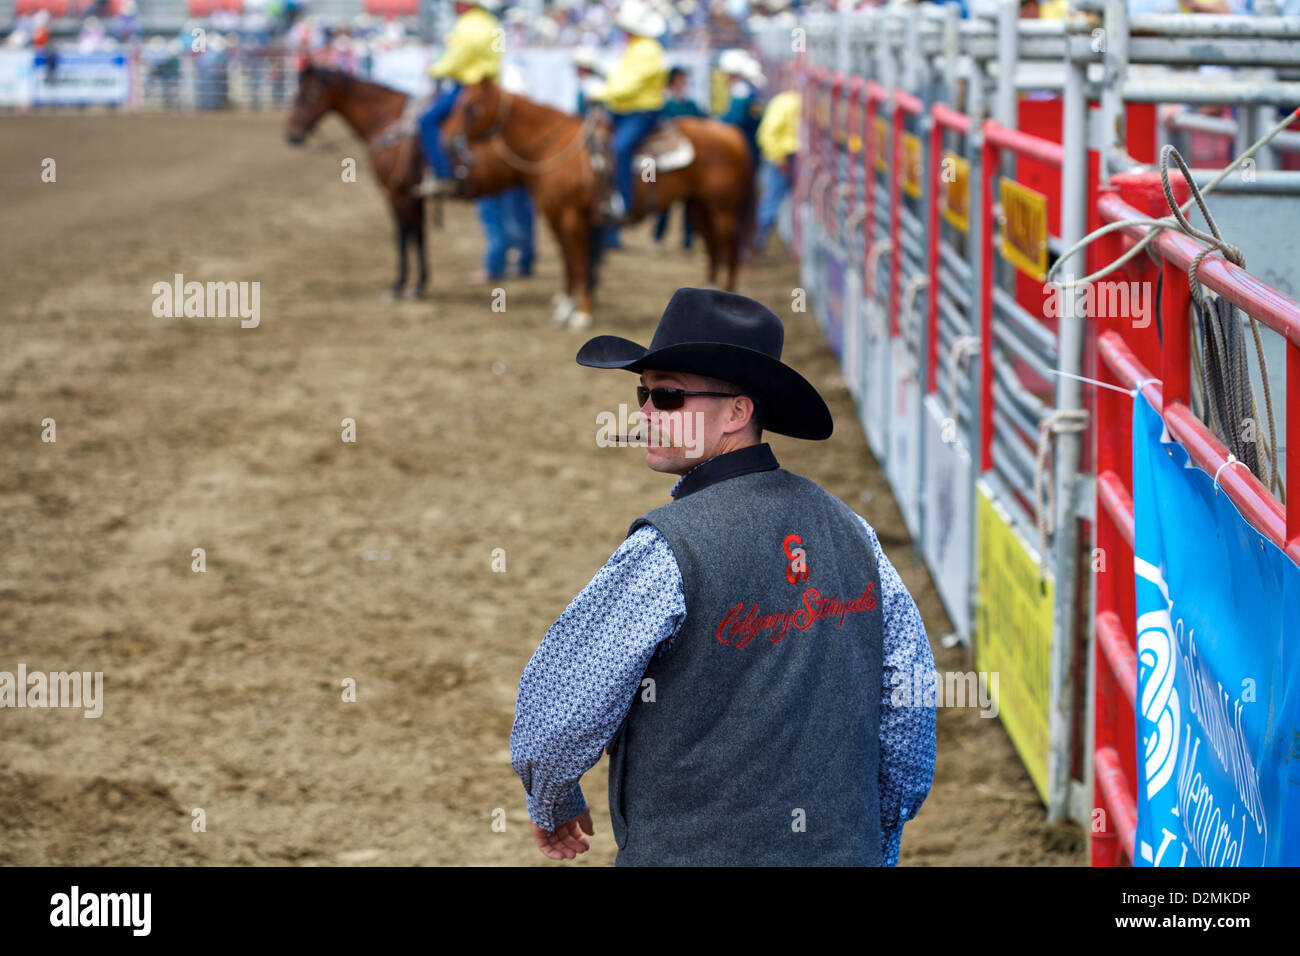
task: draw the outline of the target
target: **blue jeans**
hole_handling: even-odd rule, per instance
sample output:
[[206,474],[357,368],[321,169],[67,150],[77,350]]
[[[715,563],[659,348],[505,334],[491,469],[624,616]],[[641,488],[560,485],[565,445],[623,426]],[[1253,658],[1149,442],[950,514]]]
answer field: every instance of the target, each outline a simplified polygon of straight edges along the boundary
[[613,113],[613,147],[615,154],[615,183],[623,199],[625,210],[631,213],[633,200],[633,171],[631,167],[635,149],[651,130],[660,117],[662,110],[648,110],[628,113]]
[[452,82],[449,87],[437,95],[432,104],[420,118],[419,127],[420,142],[427,161],[439,179],[450,179],[454,177],[452,165],[441,144],[439,128],[452,111],[460,88],[459,84]]
[[760,168],[760,196],[757,214],[757,232],[754,244],[760,249],[764,248],[767,237],[778,218],[781,205],[791,188],[791,177],[776,164],[765,160]]
[[485,271],[490,279],[505,279],[507,252],[511,247],[520,251],[519,267],[522,275],[531,275],[534,258],[534,221],[531,197],[523,186],[478,200],[476,204],[479,218],[486,235]]

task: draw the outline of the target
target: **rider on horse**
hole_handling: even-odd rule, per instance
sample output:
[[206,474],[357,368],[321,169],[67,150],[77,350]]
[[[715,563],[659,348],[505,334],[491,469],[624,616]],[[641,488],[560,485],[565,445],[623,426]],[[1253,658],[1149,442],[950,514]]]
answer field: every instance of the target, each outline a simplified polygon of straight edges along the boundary
[[500,9],[502,0],[457,0],[455,8],[460,17],[446,38],[444,54],[430,67],[430,75],[438,79],[449,78],[452,82],[435,99],[420,121],[420,140],[426,159],[432,167],[436,180],[426,178],[419,188],[422,193],[443,192],[454,194],[452,165],[440,142],[439,128],[452,111],[461,86],[476,84],[486,78],[496,78],[499,71],[505,33],[493,12]]
[[663,49],[656,38],[665,33],[666,25],[663,17],[653,11],[644,0],[623,0],[614,22],[628,34],[628,42],[622,55],[611,71],[604,85],[593,93],[593,98],[602,101],[611,114],[614,128],[613,139],[617,193],[610,197],[609,216],[616,220],[626,220],[632,211],[633,201],[632,157],[637,146],[653,129],[663,112],[668,72]]

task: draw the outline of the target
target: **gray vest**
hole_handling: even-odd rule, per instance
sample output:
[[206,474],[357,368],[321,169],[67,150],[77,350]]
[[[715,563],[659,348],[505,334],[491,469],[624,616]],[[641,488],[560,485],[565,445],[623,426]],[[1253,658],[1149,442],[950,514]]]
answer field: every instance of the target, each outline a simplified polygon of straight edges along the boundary
[[668,652],[652,659],[625,720],[608,746],[611,817],[619,850],[615,865],[880,865],[882,861],[878,773],[883,631],[878,570],[870,541],[858,518],[838,499],[810,481],[780,468],[725,478],[639,517],[628,531],[650,523],[667,539],[682,572],[687,616]]

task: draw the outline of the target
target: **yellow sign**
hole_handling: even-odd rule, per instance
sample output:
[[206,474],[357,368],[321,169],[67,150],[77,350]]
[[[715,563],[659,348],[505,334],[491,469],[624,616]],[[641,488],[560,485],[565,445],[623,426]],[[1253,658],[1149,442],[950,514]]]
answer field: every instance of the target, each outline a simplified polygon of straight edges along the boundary
[[970,166],[968,162],[950,151],[945,151],[941,166],[941,186],[942,194],[941,209],[944,219],[956,228],[964,232],[969,228],[969,198]]
[[883,118],[877,117],[874,121],[875,145],[875,154],[874,163],[876,170],[883,173],[888,171],[888,164],[889,160],[888,149],[890,133],[889,122]]
[[1054,585],[1049,574],[1040,575],[1040,562],[1012,526],[1001,506],[992,499],[986,485],[979,481],[977,511],[978,614],[976,624],[975,655],[976,669],[987,674],[998,673],[998,681],[987,680],[999,716],[1044,803],[1047,799],[1047,759],[1049,744],[1051,644],[1052,640]]
[[1000,181],[1001,202],[1005,218],[1002,249],[1005,258],[1023,272],[1038,281],[1045,279],[1047,264],[1047,201],[1046,196],[1003,177]]
[[922,142],[919,136],[905,132],[902,137],[902,152],[903,170],[902,189],[910,197],[917,198],[921,197],[922,183]]

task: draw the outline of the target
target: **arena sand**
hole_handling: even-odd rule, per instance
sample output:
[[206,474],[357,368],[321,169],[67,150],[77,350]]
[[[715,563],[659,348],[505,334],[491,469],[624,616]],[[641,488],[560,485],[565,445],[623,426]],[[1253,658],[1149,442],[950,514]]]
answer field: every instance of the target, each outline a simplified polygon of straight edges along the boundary
[[[359,146],[332,120],[303,151],[284,145],[281,115],[60,115],[5,118],[0,405],[0,669],[103,671],[104,716],[91,720],[70,709],[0,712],[0,864],[551,864],[535,850],[508,747],[518,675],[546,629],[617,546],[631,518],[665,501],[672,479],[647,470],[638,451],[596,447],[596,413],[633,402],[633,376],[582,369],[572,359],[584,336],[551,326],[548,313],[560,266],[545,232],[536,276],[506,283],[506,311],[491,311],[491,289],[466,283],[482,252],[472,207],[450,205],[444,231],[431,233],[432,298],[388,305],[380,297],[393,272],[392,230]],[[1050,826],[1000,723],[968,710],[940,710],[937,777],[924,809],[903,831],[902,864],[1085,864],[1080,829]],[[838,423],[832,440],[815,444],[773,437],[781,463],[816,480],[869,518],[922,610],[940,669],[968,670],[961,651],[938,648],[950,626],[858,426],[835,362],[810,315],[790,313],[797,268],[783,256],[743,275],[741,291],[767,302],[787,321],[786,358],[824,393]],[[672,290],[703,282],[702,256],[652,251],[644,225],[607,261],[594,329],[646,341]],[[241,330],[238,319],[155,318],[152,286],[179,273],[188,280],[260,282],[260,327]],[[580,865],[610,865],[614,857],[603,760],[584,778],[597,832]],[[339,174],[347,156],[366,170],[355,184]],[[341,442],[342,419],[356,420],[356,443]],[[44,418],[55,418],[57,442],[40,441]],[[44,158],[55,159],[56,182],[40,181]],[[206,572],[192,572],[193,548],[205,549]],[[492,572],[493,549],[504,549],[506,573]],[[356,681],[357,702],[342,701],[346,678]],[[193,832],[194,810],[203,809],[206,832]]]

